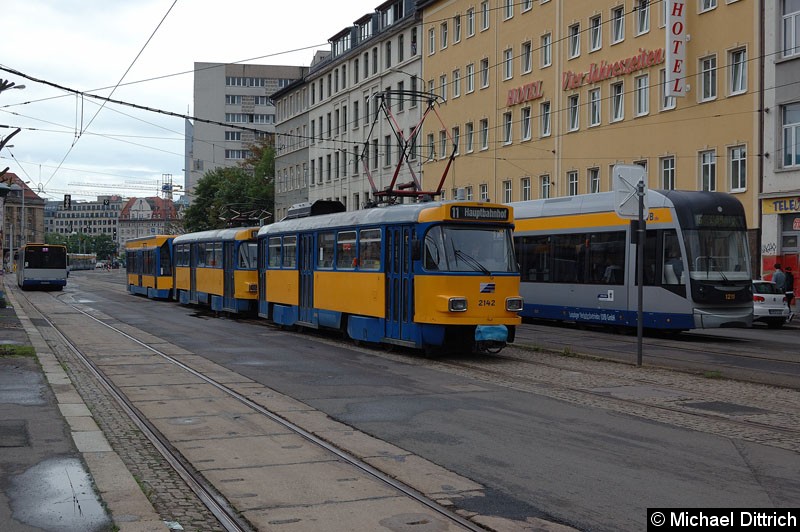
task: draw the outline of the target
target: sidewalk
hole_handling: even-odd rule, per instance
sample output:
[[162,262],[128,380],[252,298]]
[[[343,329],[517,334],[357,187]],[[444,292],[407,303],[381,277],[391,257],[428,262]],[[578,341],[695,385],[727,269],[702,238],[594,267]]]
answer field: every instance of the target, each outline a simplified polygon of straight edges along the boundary
[[107,442],[52,351],[24,313],[18,312],[19,306],[12,288],[13,276],[0,274],[0,287],[4,293],[6,308],[0,308],[0,529],[6,532],[35,530],[82,531],[106,531],[116,526],[120,531],[168,530],[167,526],[157,515],[128,470]]

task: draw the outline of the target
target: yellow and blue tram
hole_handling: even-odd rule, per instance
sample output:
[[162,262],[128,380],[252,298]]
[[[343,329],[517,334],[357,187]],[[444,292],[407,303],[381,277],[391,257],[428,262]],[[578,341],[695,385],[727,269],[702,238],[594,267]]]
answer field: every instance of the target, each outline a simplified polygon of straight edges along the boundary
[[25,290],[31,289],[52,290],[62,290],[67,282],[67,246],[61,245],[34,243],[24,244],[18,251],[16,275],[18,286]]
[[210,305],[212,310],[236,313],[255,312],[258,288],[257,271],[257,239],[258,227],[250,228],[220,229],[182,235],[175,238],[173,244],[175,279],[175,298],[182,304],[197,304]]
[[128,291],[133,294],[145,295],[149,298],[166,299],[171,298],[173,287],[173,260],[172,245],[175,235],[153,235],[129,240],[126,243],[126,266]]
[[495,349],[513,341],[522,301],[519,292],[520,280],[512,241],[513,209],[508,206],[479,202],[436,201],[300,217],[292,217],[261,228],[258,233],[259,251],[259,315],[283,326],[339,329],[356,341],[394,344],[423,349],[472,347],[480,350]]
[[94,253],[86,254],[88,253],[68,253],[68,267],[69,271],[86,270],[94,270],[97,260],[97,255]]

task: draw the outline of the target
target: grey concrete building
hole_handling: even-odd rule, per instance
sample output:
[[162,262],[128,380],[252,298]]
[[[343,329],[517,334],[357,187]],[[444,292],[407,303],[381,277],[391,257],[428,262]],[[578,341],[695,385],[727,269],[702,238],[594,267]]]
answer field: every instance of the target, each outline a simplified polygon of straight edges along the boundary
[[256,139],[275,133],[275,109],[271,96],[278,90],[303,77],[307,67],[243,64],[206,63],[199,62],[194,64],[194,116],[214,123],[196,120],[185,129],[191,137],[186,158],[185,179],[186,191],[191,201],[194,188],[205,173],[216,168],[236,166],[249,156],[249,147]]
[[765,1],[765,26],[763,108],[762,117],[764,128],[763,155],[761,159],[764,169],[761,195],[762,227],[761,257],[763,274],[772,274],[775,262],[792,266],[794,271],[798,271],[800,250],[800,132],[800,67],[800,0]]

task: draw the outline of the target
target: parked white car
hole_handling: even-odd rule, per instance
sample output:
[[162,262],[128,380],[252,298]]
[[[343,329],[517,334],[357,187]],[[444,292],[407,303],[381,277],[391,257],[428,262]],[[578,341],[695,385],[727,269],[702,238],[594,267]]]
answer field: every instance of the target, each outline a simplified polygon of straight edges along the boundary
[[790,312],[786,300],[785,294],[771,281],[753,280],[753,287],[754,315],[754,322],[760,322],[765,323],[770,328],[780,328],[787,322]]

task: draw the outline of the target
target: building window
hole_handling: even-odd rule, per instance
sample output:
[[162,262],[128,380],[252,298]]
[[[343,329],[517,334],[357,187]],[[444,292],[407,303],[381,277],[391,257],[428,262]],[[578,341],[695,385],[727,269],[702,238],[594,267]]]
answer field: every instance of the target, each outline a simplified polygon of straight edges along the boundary
[[600,15],[590,18],[590,51],[595,51],[600,49],[602,45],[602,28],[601,17]]
[[531,199],[531,185],[529,177],[522,177],[520,184],[520,201],[527,201]]
[[625,9],[623,5],[612,9],[611,16],[612,20],[611,31],[611,41],[613,45],[624,40]]
[[403,62],[405,58],[404,35],[400,34],[398,37],[397,55],[398,63]]
[[635,78],[635,96],[636,116],[641,116],[649,114],[649,75],[644,75]]
[[713,9],[717,6],[717,0],[701,0],[700,4],[701,2],[700,12],[704,12]]
[[441,77],[440,75],[440,95],[443,100],[447,100],[447,87],[448,87],[446,75],[442,75]]
[[460,127],[456,126],[452,128],[453,155],[459,155],[460,137]]
[[503,202],[508,203],[512,201],[512,180],[507,180],[503,182]]
[[466,67],[466,93],[470,93],[474,92],[474,74],[475,70],[474,68],[474,64],[468,64]]
[[483,1],[480,6],[481,14],[481,31],[489,29],[489,5],[488,1]]
[[729,149],[729,163],[730,165],[729,172],[731,179],[730,191],[744,191],[747,185],[746,178],[747,178],[746,161],[746,150],[745,146],[737,146]]
[[522,44],[520,57],[521,61],[521,71],[523,74],[528,73],[532,71],[532,46],[530,40]]
[[541,41],[540,51],[541,57],[541,67],[547,67],[552,64],[552,37],[550,33],[541,36]]
[[700,152],[701,189],[704,191],[716,191],[716,156],[715,151],[712,150],[708,151]]
[[573,196],[578,195],[578,171],[567,171],[568,192],[568,196]]
[[659,71],[659,82],[660,92],[661,110],[668,110],[676,108],[676,98],[673,96],[667,96],[667,86],[666,73],[664,68]]
[[481,119],[480,124],[480,138],[481,150],[488,150],[488,140],[489,132],[488,123],[488,119]]
[[489,201],[488,188],[488,184],[481,184],[479,188],[480,194],[480,201],[488,202]]
[[457,43],[461,41],[461,33],[462,29],[461,22],[461,15],[456,15],[453,19],[453,43]]
[[601,121],[600,115],[601,111],[601,107],[600,88],[589,90],[589,125],[590,127],[599,125]]
[[579,95],[575,94],[568,97],[568,131],[575,131],[579,129]]
[[730,51],[729,54],[730,95],[745,93],[747,89],[747,59],[746,50],[742,49]]
[[440,149],[439,158],[444,158],[448,156],[447,135],[446,130],[441,130],[439,134],[439,139]]
[[457,69],[453,71],[453,78],[452,82],[453,96],[455,98],[459,97],[461,92],[461,84],[460,71],[461,70]]
[[512,112],[507,112],[503,114],[503,140],[504,144],[512,144]]
[[611,121],[614,122],[624,120],[624,95],[623,82],[619,82],[611,85]]
[[569,35],[568,39],[569,53],[569,59],[574,58],[580,56],[580,24],[574,24],[569,27]]
[[489,86],[489,62],[488,58],[486,58],[481,60],[480,66],[481,84],[481,88],[485,88]]
[[531,107],[524,107],[521,111],[521,140],[530,140],[532,135],[531,128]]
[[428,32],[429,34],[429,45],[428,52],[429,50],[429,55],[431,55],[435,53],[435,31],[432,27]]
[[504,0],[504,19],[509,19],[513,17],[514,13],[514,4],[515,0]]
[[540,131],[541,137],[546,137],[550,136],[551,132],[551,106],[550,102],[543,102],[540,106]]
[[447,21],[440,24],[440,48],[443,49],[447,48],[448,44],[448,25]]
[[637,28],[636,26],[637,35],[640,35],[649,32],[650,26],[650,10],[649,6],[650,0],[637,0],[635,7],[636,14]]
[[675,159],[674,156],[660,158],[661,187],[666,190],[675,190]]
[[465,187],[466,195],[466,200],[470,200],[470,202],[473,198],[473,190],[472,186],[467,186],[469,187]]
[[474,148],[474,126],[472,122],[465,123],[465,149],[467,153],[473,152]]
[[700,67],[701,75],[700,79],[701,85],[700,95],[701,101],[707,101],[715,99],[717,95],[716,62],[716,56],[714,55],[700,59]]
[[783,148],[784,152],[783,167],[795,167],[800,166],[800,103],[794,103],[783,106],[782,111]]
[[472,37],[475,33],[475,13],[473,8],[467,9],[466,21],[467,19],[467,36]]
[[539,177],[540,185],[540,198],[545,199],[550,198],[551,194],[550,193],[551,188],[550,177],[549,175],[543,175]]
[[513,77],[513,49],[506,49],[504,52],[504,79],[507,80]]
[[391,68],[392,64],[392,48],[391,46],[392,42],[388,40],[385,44],[385,68]]
[[589,168],[588,171],[588,183],[589,187],[588,192],[593,194],[594,193],[600,193],[600,173],[599,168]]
[[786,57],[792,56],[800,53],[800,2],[797,0],[782,0],[783,24],[783,56]]
[[434,136],[431,132],[427,136],[427,140],[426,144],[428,148],[428,155],[426,159],[431,160],[435,159],[435,151]]

